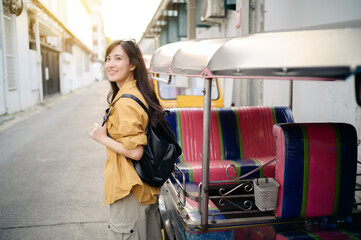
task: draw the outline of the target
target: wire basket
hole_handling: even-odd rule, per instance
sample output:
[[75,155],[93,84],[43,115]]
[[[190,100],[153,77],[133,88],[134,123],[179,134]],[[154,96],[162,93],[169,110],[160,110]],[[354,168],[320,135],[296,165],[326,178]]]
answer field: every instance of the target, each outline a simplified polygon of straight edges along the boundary
[[272,178],[258,178],[253,180],[254,190],[255,203],[259,210],[264,211],[270,211],[275,209],[277,205],[277,201],[279,184]]

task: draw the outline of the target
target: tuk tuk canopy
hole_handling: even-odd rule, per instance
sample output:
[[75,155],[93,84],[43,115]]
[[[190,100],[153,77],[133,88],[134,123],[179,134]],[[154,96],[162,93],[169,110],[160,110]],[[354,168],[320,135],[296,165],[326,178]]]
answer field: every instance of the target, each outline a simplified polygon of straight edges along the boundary
[[258,33],[251,35],[233,38],[226,38],[195,40],[185,41],[168,44],[161,47],[154,53],[151,61],[150,72],[154,73],[172,75],[185,75],[206,78],[220,77],[225,78],[286,79],[290,80],[299,79],[326,80],[344,79],[361,69],[361,28],[344,28],[342,29],[310,30],[301,31]]

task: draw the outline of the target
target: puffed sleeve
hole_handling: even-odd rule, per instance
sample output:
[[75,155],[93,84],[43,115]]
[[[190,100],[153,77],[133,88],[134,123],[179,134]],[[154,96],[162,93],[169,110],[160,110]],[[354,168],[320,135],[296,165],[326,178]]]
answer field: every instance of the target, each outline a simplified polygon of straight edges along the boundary
[[115,114],[118,119],[118,126],[114,126],[117,134],[115,136],[116,140],[122,143],[126,149],[133,149],[140,145],[147,145],[147,140],[145,131],[148,119],[147,113],[140,107],[138,103],[131,99],[124,98],[117,101],[116,106],[116,110]]

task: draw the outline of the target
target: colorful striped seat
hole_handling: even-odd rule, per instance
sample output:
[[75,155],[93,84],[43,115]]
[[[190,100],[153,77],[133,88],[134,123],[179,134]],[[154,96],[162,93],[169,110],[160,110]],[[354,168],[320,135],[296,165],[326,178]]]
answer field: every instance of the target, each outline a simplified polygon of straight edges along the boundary
[[235,229],[235,239],[244,240],[250,240],[248,239],[257,240],[275,239],[278,240],[343,240],[352,240],[361,239],[361,233],[359,229],[354,229],[338,227],[334,225],[326,227],[327,226],[323,226],[323,228],[317,227],[312,228],[314,229],[307,230],[300,224],[293,223],[289,222],[291,223],[264,226],[260,226],[245,228]]
[[277,207],[275,211],[276,216],[281,218],[310,217],[336,215],[345,216],[351,213],[353,202],[356,177],[357,151],[357,137],[355,128],[352,125],[343,123],[305,123],[303,124],[281,124],[274,127],[273,132],[277,139],[277,152],[276,181],[280,184]]
[[278,233],[276,236],[276,240],[321,240],[325,239],[330,240],[350,240],[361,239],[361,233],[355,232],[351,232],[346,230],[340,229],[331,229],[329,230],[317,230],[311,231],[301,230],[297,230],[285,232]]
[[[211,114],[210,159],[210,181],[225,180],[229,180],[225,170],[227,166],[233,163],[236,168],[235,173],[229,171],[233,177],[238,177],[266,163],[275,158],[276,152],[275,139],[272,134],[272,129],[274,124],[288,122],[293,122],[293,118],[290,109],[286,107],[278,107],[274,108],[266,107],[235,107],[231,108],[220,108],[212,109]],[[166,117],[167,120],[176,134],[179,145],[183,148],[183,153],[178,160],[178,165],[186,175],[186,182],[200,183],[202,176],[202,154],[203,122],[203,110],[199,108],[170,109],[170,115]],[[274,177],[274,167],[276,166],[271,164],[259,172],[249,177],[264,177],[262,176]]]

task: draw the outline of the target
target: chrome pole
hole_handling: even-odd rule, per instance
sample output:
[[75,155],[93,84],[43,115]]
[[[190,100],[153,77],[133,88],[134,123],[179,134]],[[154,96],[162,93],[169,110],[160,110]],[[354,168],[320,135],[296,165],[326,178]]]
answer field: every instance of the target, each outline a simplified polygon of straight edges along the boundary
[[204,78],[204,88],[203,93],[204,97],[203,112],[203,138],[202,169],[202,176],[201,199],[202,197],[201,204],[201,228],[206,229],[208,226],[208,201],[209,197],[208,193],[209,185],[209,167],[210,145],[210,136],[211,114],[211,90],[212,78]]

